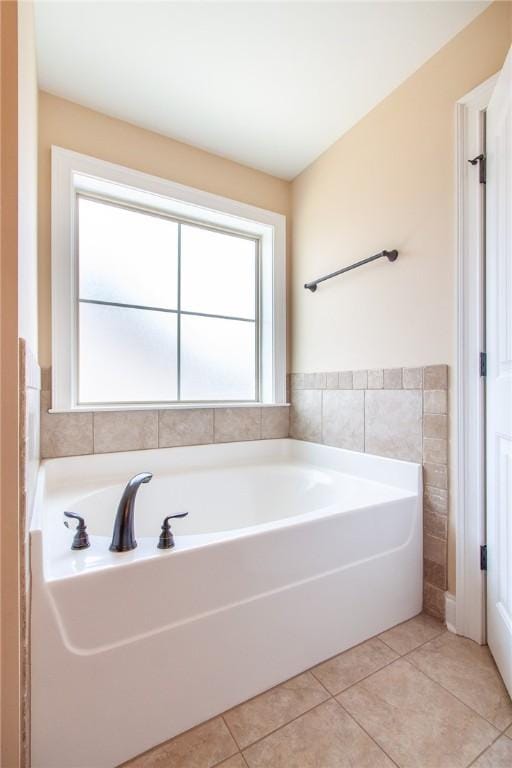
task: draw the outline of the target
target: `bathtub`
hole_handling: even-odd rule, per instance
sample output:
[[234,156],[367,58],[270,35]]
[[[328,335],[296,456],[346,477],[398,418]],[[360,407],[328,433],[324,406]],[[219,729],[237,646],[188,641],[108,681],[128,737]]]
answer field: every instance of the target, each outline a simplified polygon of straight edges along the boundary
[[[31,537],[32,607],[32,768],[110,768],[187,729],[420,612],[422,605],[422,546],[421,469],[419,465],[288,439],[142,451],[48,460],[41,465]],[[129,553],[111,553],[109,547],[117,504],[127,479],[140,471],[152,471],[154,480],[139,489],[135,512],[138,547]],[[84,515],[92,543],[88,550],[71,551],[72,533],[63,526],[64,509]],[[164,516],[186,511],[189,517],[172,521],[176,544],[173,550],[159,550],[156,546]]]

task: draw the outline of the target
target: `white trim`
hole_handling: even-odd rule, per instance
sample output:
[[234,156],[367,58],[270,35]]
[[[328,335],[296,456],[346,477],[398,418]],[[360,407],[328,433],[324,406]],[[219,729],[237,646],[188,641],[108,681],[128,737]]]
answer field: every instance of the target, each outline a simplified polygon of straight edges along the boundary
[[451,632],[456,634],[456,599],[455,595],[449,592],[445,592],[445,618],[447,629]]
[[131,404],[109,405],[79,405],[70,409],[59,409],[51,407],[48,411],[50,413],[56,413],[97,412],[102,411],[109,412],[122,411],[171,410],[177,410],[181,409],[190,410],[196,409],[241,408],[253,407],[266,409],[279,408],[283,407],[287,408],[291,407],[291,403],[277,403],[228,401],[200,402],[184,402],[168,403],[147,403]]
[[480,375],[479,364],[480,352],[485,350],[485,315],[484,292],[485,281],[484,246],[484,191],[479,181],[478,167],[470,165],[467,160],[483,152],[483,116],[498,76],[494,76],[457,102],[457,200],[458,206],[457,331],[458,340],[457,361],[457,449],[456,608],[455,626],[457,634],[464,635],[479,643],[485,643],[485,574],[480,570],[479,555],[480,545],[485,543],[485,381]]
[[[261,403],[246,403],[254,405],[286,403],[286,219],[283,215],[78,153],[53,146],[52,151],[52,398],[55,411],[85,410],[77,407],[74,357],[76,333],[75,303],[76,279],[72,255],[76,251],[73,241],[76,191],[100,194],[105,191],[105,181],[109,183],[111,196],[114,183],[116,199],[139,202],[153,209],[220,227],[232,228],[235,218],[237,231],[260,238],[262,266],[261,287],[262,294],[261,337],[264,360],[261,385]],[[184,404],[165,403],[148,407],[184,407]]]

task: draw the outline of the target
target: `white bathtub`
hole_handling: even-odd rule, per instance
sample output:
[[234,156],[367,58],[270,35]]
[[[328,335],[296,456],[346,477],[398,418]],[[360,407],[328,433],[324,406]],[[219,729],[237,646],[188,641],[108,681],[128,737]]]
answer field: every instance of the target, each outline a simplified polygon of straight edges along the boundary
[[[66,458],[42,462],[31,539],[32,593],[32,768],[109,768],[420,612],[422,603],[421,468],[415,464],[290,440],[265,441]],[[123,554],[108,551],[117,504],[126,481],[139,471],[152,471],[154,480],[140,488],[136,504],[137,549]],[[72,534],[62,525],[64,509],[84,515],[91,538],[89,550],[71,551]],[[164,551],[156,548],[163,517],[186,510],[190,516],[174,521],[175,549]]]

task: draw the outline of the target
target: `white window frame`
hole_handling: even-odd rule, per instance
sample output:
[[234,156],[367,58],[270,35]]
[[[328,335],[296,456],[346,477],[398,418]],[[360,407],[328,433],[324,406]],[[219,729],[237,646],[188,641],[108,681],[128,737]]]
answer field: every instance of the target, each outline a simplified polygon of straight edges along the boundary
[[[146,408],[178,408],[284,404],[286,400],[286,216],[59,147],[52,146],[52,232],[51,236],[52,272],[52,412],[141,409]],[[78,405],[77,356],[78,324],[77,278],[76,197],[79,193],[106,197],[205,225],[240,232],[259,239],[260,245],[260,399],[256,402],[168,402],[109,405]]]
[[486,81],[459,100],[457,106],[457,232],[458,254],[457,277],[457,323],[458,327],[457,378],[457,488],[455,632],[481,644],[486,642],[486,573],[480,569],[480,545],[485,544],[485,378],[480,375],[480,353],[485,351],[485,272],[484,191],[479,181],[479,168],[467,162],[484,151],[483,116],[490,100],[498,74]]

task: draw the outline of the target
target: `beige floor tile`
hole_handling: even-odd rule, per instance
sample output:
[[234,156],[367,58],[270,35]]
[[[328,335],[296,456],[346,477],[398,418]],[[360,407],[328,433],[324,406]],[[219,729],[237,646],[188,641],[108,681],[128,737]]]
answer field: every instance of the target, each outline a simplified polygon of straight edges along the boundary
[[383,667],[398,657],[396,653],[377,638],[373,638],[319,665],[312,670],[314,674],[327,689],[333,694],[339,693],[346,688]]
[[244,751],[249,768],[392,768],[392,762],[354,721],[331,699]]
[[409,656],[409,660],[430,677],[438,682],[481,715],[491,722],[501,731],[512,722],[512,703],[500,677],[487,646],[481,646],[472,641],[448,632],[427,643]]
[[490,747],[472,764],[471,768],[510,768],[512,765],[512,740],[503,735]]
[[379,635],[379,638],[394,650],[398,654],[403,655],[411,651],[445,631],[444,625],[438,620],[424,614],[420,614],[412,619],[401,624]]
[[512,738],[512,725],[508,730],[507,728],[506,734],[511,740]]
[[238,749],[221,717],[209,721],[165,743],[125,764],[122,768],[213,768],[221,761],[237,753]]
[[492,742],[498,734],[495,728],[404,659],[400,659],[341,694],[338,699],[341,703],[401,768],[464,768]]
[[242,749],[297,717],[328,698],[328,694],[310,672],[306,672],[225,713],[224,717],[231,732]]
[[238,754],[221,763],[215,768],[247,768],[247,764],[241,754]]

